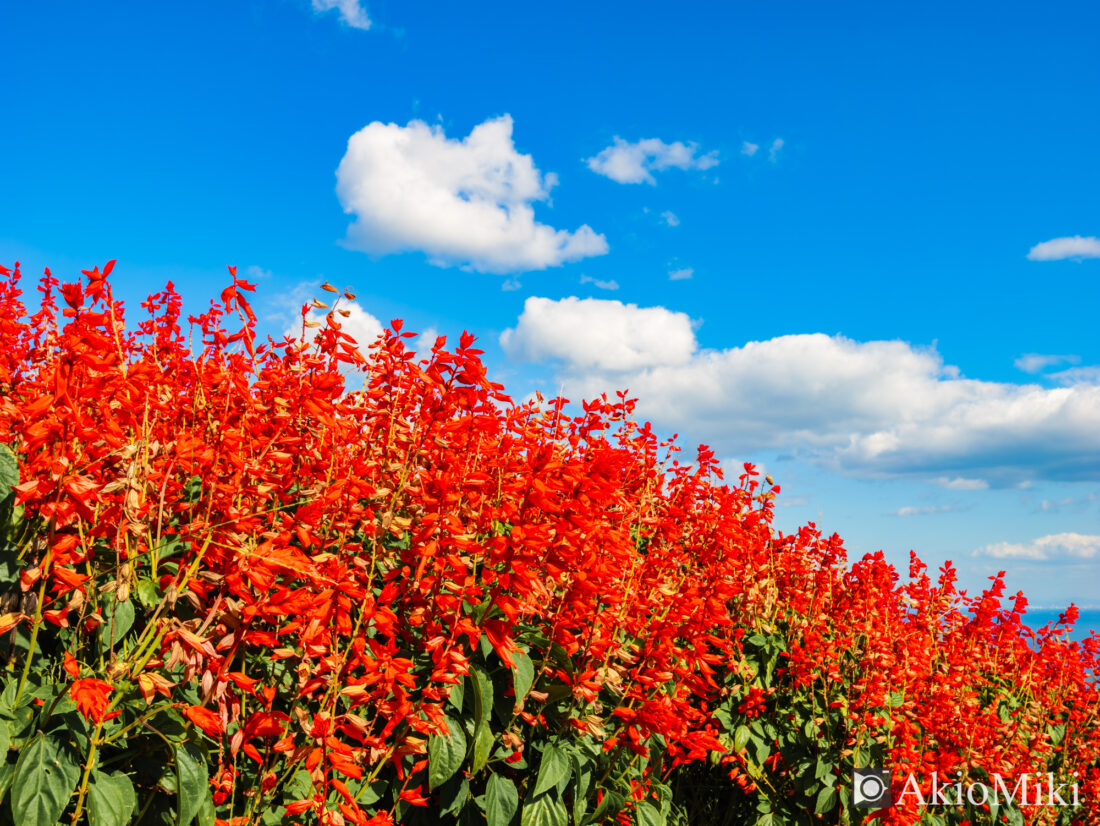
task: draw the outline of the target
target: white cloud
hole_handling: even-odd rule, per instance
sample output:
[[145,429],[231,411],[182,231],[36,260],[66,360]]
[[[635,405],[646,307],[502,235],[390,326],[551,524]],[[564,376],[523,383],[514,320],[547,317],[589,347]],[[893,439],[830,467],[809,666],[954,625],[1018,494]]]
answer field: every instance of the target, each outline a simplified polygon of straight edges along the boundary
[[779,151],[783,148],[785,141],[780,138],[776,138],[772,143],[769,149],[769,161],[773,163],[777,161]]
[[943,477],[939,477],[930,481],[948,490],[963,490],[968,491],[985,490],[989,488],[988,482],[982,479],[957,477],[953,478]]
[[758,144],[747,141],[743,141],[741,149],[741,154],[750,157],[756,154],[759,148]]
[[618,283],[614,280],[601,280],[582,274],[579,282],[583,284],[589,283],[593,284],[596,288],[603,290],[614,291],[619,289]]
[[374,122],[353,134],[337,171],[337,193],[345,212],[355,217],[347,230],[347,246],[376,255],[413,250],[424,251],[436,266],[464,266],[474,270],[501,274],[543,269],[609,251],[606,239],[584,224],[573,233],[536,222],[532,202],[546,200],[557,177],[540,173],[530,156],[517,153],[512,140],[513,120],[506,115],[480,123],[464,140],[448,139],[441,128],[415,120],[404,126]]
[[673,227],[679,226],[681,222],[678,216],[671,211],[665,211],[661,213],[661,217],[668,226]]
[[1078,364],[1081,358],[1076,355],[1057,355],[1047,354],[1027,353],[1022,355],[1014,361],[1014,366],[1025,372],[1034,374],[1042,371],[1047,367],[1063,363]]
[[372,22],[367,13],[358,0],[312,0],[312,6],[315,12],[320,13],[335,9],[339,10],[341,20],[350,27],[365,30],[370,29]]
[[1071,559],[1081,559],[1090,560],[1100,558],[1100,536],[1074,533],[1061,533],[1041,537],[1024,543],[1001,542],[985,545],[973,551],[972,555],[1003,559],[1046,560]]
[[413,346],[418,360],[430,359],[431,355],[432,349],[439,335],[437,328],[433,327],[429,327],[419,333],[413,342]]
[[858,341],[821,334],[789,335],[720,350],[699,350],[687,315],[665,309],[594,301],[582,307],[576,299],[529,298],[516,328],[501,340],[514,358],[560,360],[556,379],[574,400],[626,388],[639,399],[638,414],[660,426],[706,440],[724,455],[755,455],[762,450],[797,450],[831,466],[865,477],[916,476],[958,490],[1011,485],[1032,478],[1067,480],[1100,479],[1100,384],[1083,384],[1055,388],[965,379],[932,348],[915,347],[903,341]]
[[515,328],[505,330],[500,337],[500,345],[510,357],[519,360],[562,360],[572,368],[623,371],[635,370],[657,365],[680,365],[689,362],[695,349],[695,338],[690,317],[659,307],[644,308],[614,300],[569,297],[558,301],[529,296]]
[[[383,332],[383,325],[379,320],[368,312],[357,302],[341,301],[337,307],[349,315],[336,314],[333,319],[340,325],[341,331],[353,337],[358,345],[361,352],[366,355],[368,348]],[[305,327],[305,339],[310,342],[324,326],[327,310],[312,309],[306,318],[310,321],[321,324],[321,327]],[[299,316],[285,327],[283,334],[300,339],[302,332],[301,317]]]
[[693,278],[694,270],[690,267],[686,267],[669,271],[669,280],[685,280]]
[[1100,366],[1085,366],[1072,368],[1048,374],[1047,378],[1065,386],[1081,384],[1100,384]]
[[1086,237],[1078,236],[1057,238],[1037,244],[1028,252],[1027,259],[1035,261],[1050,261],[1071,258],[1083,259],[1100,257],[1100,238],[1093,236]]
[[928,515],[953,511],[954,507],[950,505],[937,505],[935,506],[906,506],[899,508],[891,513],[891,515],[902,517],[921,515]]
[[1055,501],[1045,499],[1041,500],[1038,509],[1043,512],[1051,512],[1055,513],[1060,512],[1065,509],[1073,508],[1079,512],[1087,508],[1090,504],[1098,499],[1098,495],[1095,491],[1087,495],[1076,498],[1071,496]]
[[256,281],[267,279],[272,276],[272,272],[269,270],[265,270],[257,265],[250,265],[245,270],[243,276],[245,280]]
[[718,164],[717,151],[697,156],[698,146],[693,143],[676,142],[669,144],[655,138],[641,140],[635,143],[629,143],[616,136],[612,146],[607,147],[594,157],[585,160],[592,171],[623,184],[647,183],[652,185],[657,182],[651,173],[671,168],[706,170]]
[[[341,331],[354,338],[362,354],[367,357],[369,347],[383,332],[384,328],[382,323],[355,301],[323,291],[319,280],[302,281],[275,300],[265,313],[271,325],[281,327],[285,336],[296,339],[302,339],[303,331],[301,310],[303,306],[320,299],[330,306],[323,308],[312,307],[305,318],[314,325],[305,327],[304,341],[312,341],[326,325],[326,315],[331,312]],[[346,366],[341,372],[349,376],[355,369]]]

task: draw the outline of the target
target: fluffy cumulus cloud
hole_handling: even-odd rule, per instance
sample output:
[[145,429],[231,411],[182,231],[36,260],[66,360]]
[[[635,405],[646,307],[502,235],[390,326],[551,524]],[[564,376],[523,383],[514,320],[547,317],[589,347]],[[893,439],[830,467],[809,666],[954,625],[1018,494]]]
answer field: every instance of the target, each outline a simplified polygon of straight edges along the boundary
[[1100,258],[1100,238],[1093,236],[1084,237],[1079,236],[1057,238],[1037,244],[1028,252],[1027,259],[1034,261],[1050,261],[1066,259]]
[[[361,350],[365,355],[369,346],[383,333],[383,325],[377,318],[368,312],[357,302],[341,302],[338,308],[349,314],[345,316],[341,315],[334,316],[341,327],[341,331],[353,337]],[[283,334],[300,339],[302,332],[302,326],[300,320],[295,323],[288,324]],[[311,322],[325,325],[325,311],[312,310],[306,318]],[[305,340],[312,340],[322,327],[307,327],[305,329]]]
[[1001,542],[985,545],[975,550],[972,555],[1000,559],[1048,561],[1046,560],[1068,560],[1079,561],[1100,559],[1100,536],[1075,533],[1061,533],[1045,536],[1026,542],[1019,543]]
[[586,159],[587,166],[596,173],[623,184],[656,183],[653,172],[672,168],[706,170],[719,164],[717,152],[698,154],[698,146],[693,143],[674,142],[670,144],[655,138],[644,139],[632,144],[616,136],[612,145],[604,149],[594,157]]
[[303,330],[301,310],[304,305],[312,305],[315,300],[320,299],[330,306],[325,308],[311,307],[305,319],[315,326],[305,326],[305,340],[312,340],[326,322],[326,314],[331,311],[338,311],[334,318],[341,326],[341,330],[354,338],[365,355],[368,348],[384,331],[381,321],[364,309],[360,303],[322,290],[320,279],[300,282],[282,295],[266,313],[270,323],[281,327],[285,336],[298,339],[302,337]]
[[433,264],[501,274],[543,269],[608,252],[607,240],[585,224],[574,231],[559,230],[535,220],[532,203],[546,200],[557,178],[539,173],[530,155],[518,154],[512,140],[513,120],[507,115],[481,123],[461,140],[447,138],[441,127],[414,120],[405,126],[373,122],[353,135],[337,171],[337,193],[345,212],[355,217],[347,231],[347,246],[376,255],[422,250]]
[[695,348],[695,338],[690,317],[659,307],[644,308],[614,300],[570,297],[556,301],[538,297],[529,297],[516,327],[502,332],[499,344],[512,359],[531,361],[551,360],[563,362],[570,370],[631,371],[656,366],[674,366],[689,363]]
[[1053,388],[966,379],[934,350],[898,341],[859,341],[821,334],[789,335],[720,350],[699,349],[688,316],[665,309],[593,300],[529,298],[515,328],[505,333],[501,342],[514,358],[558,360],[559,380],[571,399],[587,398],[626,387],[639,401],[639,414],[668,429],[708,439],[713,447],[728,455],[749,455],[762,450],[796,450],[853,474],[872,477],[917,476],[958,491],[1017,484],[1034,477],[1061,480],[1100,479],[1100,385],[1085,383]]
[[312,6],[315,12],[319,13],[334,10],[338,10],[342,21],[348,26],[366,31],[371,27],[372,23],[366,11],[358,0],[312,0]]

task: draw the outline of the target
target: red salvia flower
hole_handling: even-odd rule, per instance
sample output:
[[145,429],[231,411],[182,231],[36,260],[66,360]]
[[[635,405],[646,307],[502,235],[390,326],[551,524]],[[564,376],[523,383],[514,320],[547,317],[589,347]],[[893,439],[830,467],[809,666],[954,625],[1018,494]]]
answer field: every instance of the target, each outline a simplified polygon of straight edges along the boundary
[[75,681],[70,688],[69,693],[78,710],[85,718],[94,722],[100,723],[118,716],[121,712],[115,711],[107,714],[112,686],[103,680],[92,678],[86,678]]

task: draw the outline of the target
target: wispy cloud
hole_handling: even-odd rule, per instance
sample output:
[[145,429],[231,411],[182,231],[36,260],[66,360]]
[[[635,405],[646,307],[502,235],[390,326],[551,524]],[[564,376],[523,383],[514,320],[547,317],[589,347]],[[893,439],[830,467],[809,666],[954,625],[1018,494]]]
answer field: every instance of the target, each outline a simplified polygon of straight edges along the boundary
[[743,141],[741,148],[741,154],[750,157],[754,156],[760,148],[758,144],[747,141]]
[[607,240],[585,224],[571,232],[536,222],[532,203],[547,200],[557,176],[541,174],[530,155],[518,154],[512,140],[512,117],[505,115],[480,124],[461,140],[447,138],[441,127],[414,120],[405,126],[375,122],[354,133],[337,171],[337,193],[344,210],[355,218],[348,228],[346,246],[376,255],[408,251],[423,251],[431,264],[503,274],[537,270],[607,253]]
[[619,284],[614,280],[600,280],[582,273],[580,280],[580,284],[591,284],[597,288],[603,290],[614,291],[619,289]]
[[694,271],[692,267],[685,267],[672,270],[668,273],[669,279],[674,281],[691,279],[693,277]]
[[776,138],[772,143],[769,149],[769,161],[773,163],[777,161],[779,152],[783,148],[785,143],[782,138]]
[[654,186],[657,182],[652,173],[671,168],[705,170],[718,165],[717,151],[698,155],[699,150],[697,144],[680,142],[666,143],[656,138],[644,139],[631,144],[616,135],[612,145],[604,149],[597,155],[585,161],[591,170],[616,182],[626,184],[647,183]]
[[272,276],[272,272],[269,270],[265,270],[257,265],[249,265],[244,271],[244,278],[247,280],[256,281],[268,279]]
[[332,10],[338,10],[342,21],[350,27],[363,30],[371,29],[372,22],[363,6],[358,0],[312,0],[312,6],[315,12],[320,13]]
[[667,210],[661,213],[661,217],[668,226],[673,227],[679,226],[681,222],[678,216],[674,212]]
[[956,509],[951,505],[934,505],[932,506],[905,506],[891,512],[890,515],[901,517],[905,517],[950,512]]
[[1067,510],[1083,511],[1099,498],[1096,491],[1084,496],[1078,497],[1071,496],[1056,500],[1042,499],[1038,506],[1038,511],[1049,513],[1058,513]]
[[1027,256],[1030,261],[1050,261],[1068,259],[1100,258],[1100,238],[1093,236],[1084,237],[1078,236],[1056,238],[1040,243],[1031,248]]
[[1047,374],[1046,378],[1064,386],[1071,386],[1081,384],[1100,384],[1100,366],[1082,366]]
[[1074,533],[1058,533],[1019,543],[1001,542],[985,545],[973,551],[973,556],[1003,559],[1013,559],[1042,561],[1063,559],[1082,560],[1090,560],[1100,558],[1100,536]]
[[950,490],[972,491],[985,490],[989,488],[989,483],[983,479],[958,477],[952,478],[942,476],[930,480],[935,484],[945,489]]
[[1027,353],[1017,358],[1014,362],[1015,367],[1025,372],[1033,374],[1040,372],[1048,367],[1064,363],[1077,364],[1081,361],[1078,355],[1063,355]]

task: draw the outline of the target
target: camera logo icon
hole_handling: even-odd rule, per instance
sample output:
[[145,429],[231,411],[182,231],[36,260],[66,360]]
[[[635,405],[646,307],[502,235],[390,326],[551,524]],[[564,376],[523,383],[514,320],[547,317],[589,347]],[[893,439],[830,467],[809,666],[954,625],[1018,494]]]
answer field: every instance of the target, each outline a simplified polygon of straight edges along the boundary
[[854,769],[852,781],[852,801],[855,808],[872,809],[880,809],[892,806],[891,775],[889,771],[884,769],[865,768]]

